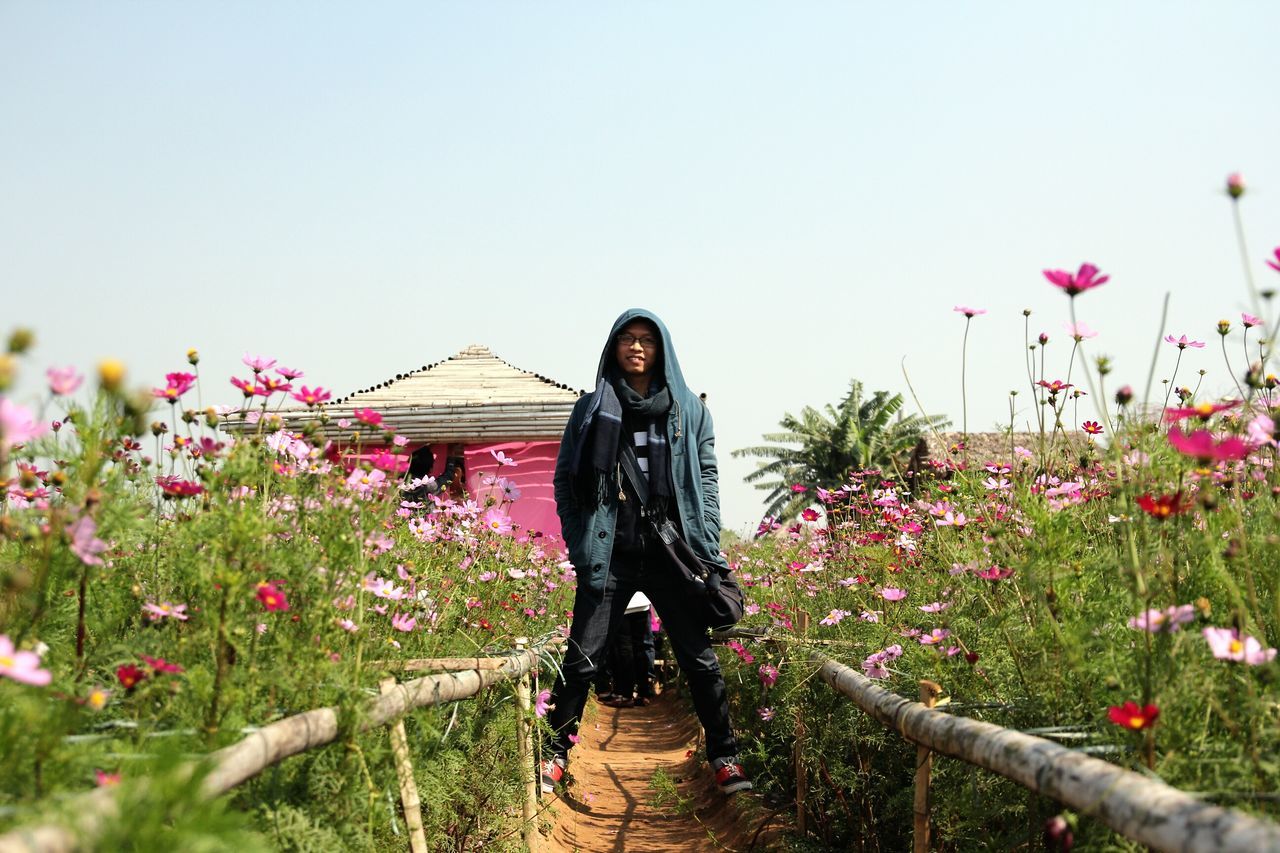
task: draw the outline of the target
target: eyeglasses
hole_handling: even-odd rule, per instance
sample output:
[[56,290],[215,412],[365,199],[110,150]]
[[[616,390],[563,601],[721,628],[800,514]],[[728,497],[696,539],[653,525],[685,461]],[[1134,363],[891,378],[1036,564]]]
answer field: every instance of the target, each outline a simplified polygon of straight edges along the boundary
[[637,337],[630,334],[623,333],[616,336],[616,341],[620,346],[628,348],[632,346],[638,342],[642,348],[649,350],[656,349],[658,345],[658,340],[652,337],[648,336]]

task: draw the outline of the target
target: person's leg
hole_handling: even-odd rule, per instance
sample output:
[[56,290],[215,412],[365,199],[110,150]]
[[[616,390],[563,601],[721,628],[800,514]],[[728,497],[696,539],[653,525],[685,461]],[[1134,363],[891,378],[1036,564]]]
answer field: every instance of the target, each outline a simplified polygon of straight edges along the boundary
[[548,715],[548,721],[553,733],[550,752],[553,757],[565,758],[572,745],[571,737],[576,736],[588,692],[613,634],[619,624],[627,602],[634,591],[634,571],[619,563],[615,554],[615,564],[611,566],[602,597],[597,599],[580,587],[576,595],[572,621],[564,658],[549,701],[553,706]]
[[653,684],[655,655],[654,641],[649,612],[646,608],[645,612],[630,615],[627,619],[632,620],[633,654],[634,666],[637,674],[636,683],[637,698],[650,698],[654,696]]
[[689,608],[689,595],[681,588],[672,568],[655,560],[649,564],[641,588],[650,599],[661,619],[674,656],[688,680],[695,709],[706,733],[707,755],[709,761],[737,755],[737,743],[730,724],[726,689],[720,667],[705,626]]
[[625,615],[621,618],[619,630],[612,646],[612,661],[614,666],[615,692],[619,701],[629,704],[635,695],[637,676],[634,667],[632,647],[632,621],[630,616]]

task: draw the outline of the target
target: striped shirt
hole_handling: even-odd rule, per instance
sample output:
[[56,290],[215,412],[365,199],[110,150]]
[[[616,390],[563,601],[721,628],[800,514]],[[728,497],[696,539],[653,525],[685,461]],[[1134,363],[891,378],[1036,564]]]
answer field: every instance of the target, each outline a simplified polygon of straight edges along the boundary
[[633,443],[636,457],[640,471],[643,473],[647,482],[649,477],[649,457],[648,434],[647,430],[638,431],[632,432]]

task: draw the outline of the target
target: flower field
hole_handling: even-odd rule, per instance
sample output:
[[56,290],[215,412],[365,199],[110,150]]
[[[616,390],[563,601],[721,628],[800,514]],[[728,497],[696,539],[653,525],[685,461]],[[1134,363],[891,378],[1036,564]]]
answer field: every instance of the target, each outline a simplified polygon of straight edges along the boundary
[[[356,734],[358,708],[375,692],[383,661],[504,652],[520,637],[544,638],[564,632],[575,579],[559,542],[513,525],[507,510],[519,497],[520,469],[503,456],[484,496],[442,493],[413,501],[402,491],[403,441],[375,410],[331,411],[343,439],[286,430],[277,412],[284,406],[324,407],[332,395],[269,358],[245,355],[239,406],[204,407],[198,355],[135,392],[122,364],[104,361],[89,378],[73,367],[49,371],[45,396],[31,404],[7,395],[35,340],[18,329],[0,360],[0,472],[7,481],[0,536],[0,830],[70,815],[76,793],[111,786],[127,806],[100,837],[105,849],[378,849],[404,845],[391,750],[383,733]],[[1133,389],[1106,390],[1107,360],[1085,358],[1092,334],[1075,313],[1109,278],[1088,263],[1074,271],[1046,270],[1047,284],[1062,291],[1071,332],[1066,360],[1046,365],[1047,336],[1027,334],[1027,392],[1039,402],[1034,441],[1009,435],[1007,450],[980,456],[961,439],[912,470],[856,471],[822,488],[792,487],[807,505],[794,520],[764,519],[755,537],[725,545],[749,597],[744,625],[771,638],[734,640],[721,652],[747,765],[766,795],[783,803],[794,794],[791,743],[798,719],[805,724],[812,838],[798,843],[833,849],[901,850],[909,842],[915,751],[815,681],[806,648],[817,647],[910,698],[923,678],[943,686],[943,710],[1050,737],[1226,805],[1280,818],[1280,662],[1280,473],[1276,469],[1278,386],[1269,368],[1272,291],[1251,288],[1257,310],[1215,327],[1237,392],[1218,399],[1178,385],[1176,366],[1164,400],[1143,410]],[[406,720],[424,803],[432,849],[519,849],[519,780],[512,691],[497,688],[470,702],[413,712]],[[1009,849],[1020,845],[1133,850],[1104,827],[955,761],[935,765],[934,837],[947,849]],[[342,743],[286,761],[214,804],[202,803],[184,761],[240,739],[245,729],[328,704],[344,709]],[[1181,332],[1163,339],[1180,353],[1209,344]],[[957,305],[968,330],[984,311]]]

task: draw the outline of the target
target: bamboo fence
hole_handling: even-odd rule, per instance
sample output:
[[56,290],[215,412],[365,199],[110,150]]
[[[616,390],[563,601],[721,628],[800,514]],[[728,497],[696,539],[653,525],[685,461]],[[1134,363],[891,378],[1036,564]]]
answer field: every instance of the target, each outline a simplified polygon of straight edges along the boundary
[[[417,791],[412,785],[412,769],[397,725],[408,711],[473,698],[488,687],[505,681],[520,680],[521,708],[528,704],[527,677],[539,667],[539,648],[517,649],[499,657],[406,661],[401,668],[409,672],[453,666],[465,667],[397,684],[383,679],[380,695],[363,706],[357,730],[362,733],[384,726],[391,727],[398,774],[413,844],[413,811],[417,806]],[[193,773],[205,761],[212,768],[202,780],[202,794],[207,800],[218,797],[284,759],[334,742],[341,735],[338,707],[327,707],[308,711],[264,726],[239,741],[188,765]],[[73,815],[66,824],[51,823],[18,828],[0,836],[0,853],[64,853],[93,848],[93,840],[112,820],[122,819],[115,788],[100,788],[75,798],[67,813]],[[526,791],[536,793],[527,727],[521,727],[520,753],[528,766],[522,769],[528,777]],[[527,837],[532,830],[532,822],[524,828]]]

